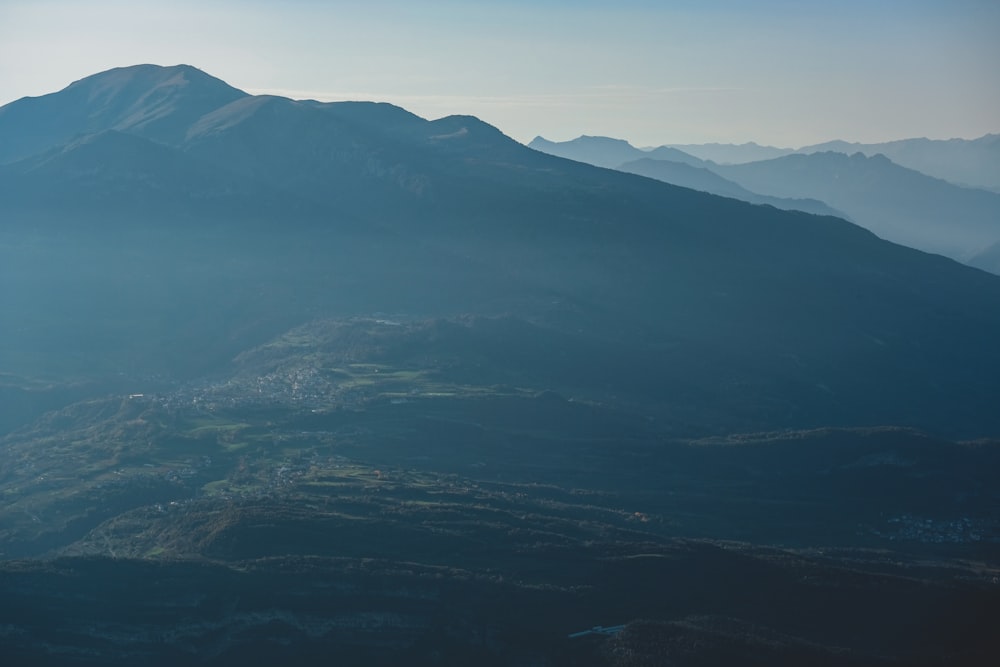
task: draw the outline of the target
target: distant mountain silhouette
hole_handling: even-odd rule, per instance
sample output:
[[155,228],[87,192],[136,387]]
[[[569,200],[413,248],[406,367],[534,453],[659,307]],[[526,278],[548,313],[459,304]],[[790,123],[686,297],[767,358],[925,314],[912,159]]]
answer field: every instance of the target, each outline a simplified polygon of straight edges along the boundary
[[734,198],[756,204],[770,205],[784,210],[794,210],[823,215],[846,216],[820,201],[807,199],[791,199],[759,195],[748,190],[708,169],[678,162],[646,158],[622,164],[619,170],[645,176],[669,183],[722,196]]
[[833,151],[849,154],[860,152],[870,157],[881,153],[897,164],[958,185],[1000,191],[1000,134],[988,134],[975,140],[956,139],[938,140],[918,138],[871,144],[851,143],[843,141],[833,141],[801,148],[796,152],[809,153]]
[[551,142],[537,136],[528,147],[550,154],[594,165],[642,175],[669,183],[722,196],[730,197],[756,204],[764,204],[787,210],[799,210],[811,213],[844,217],[841,213],[819,201],[806,199],[785,199],[758,194],[750,191],[710,170],[713,163],[707,162],[669,146],[663,146],[649,150],[641,150],[623,140],[604,137],[592,137],[585,136],[566,142]]
[[722,165],[734,165],[773,159],[796,153],[809,154],[823,152],[837,152],[849,155],[860,152],[869,158],[882,153],[897,164],[958,185],[1000,191],[1000,134],[988,134],[973,140],[958,139],[936,140],[917,138],[869,144],[839,140],[804,146],[797,149],[762,146],[752,142],[741,144],[671,144],[670,146],[692,156]]
[[758,145],[755,141],[742,144],[728,144],[718,143],[696,144],[670,144],[671,147],[704,160],[722,164],[738,164],[776,158],[796,152],[792,149]]
[[[235,354],[291,326],[320,317],[391,312],[424,317],[510,314],[559,332],[570,369],[599,369],[609,396],[642,396],[643,406],[691,433],[837,425],[904,424],[967,435],[1000,431],[993,398],[1000,393],[1000,367],[999,278],[895,245],[841,219],[775,210],[564,159],[524,147],[478,119],[459,115],[428,122],[390,105],[304,101],[244,94],[192,68],[140,66],[94,75],[56,94],[14,102],[0,110],[0,137],[24,137],[0,171],[0,215],[5,233],[40,241],[0,245],[0,285],[18,285],[0,293],[7,318],[20,325],[0,329],[0,361],[4,368],[62,378],[133,375],[191,378],[228,363]],[[913,181],[912,173],[881,159],[788,155],[806,165],[854,161],[871,166],[861,192],[907,192],[927,210],[940,206],[959,220],[961,199],[930,200],[938,180]],[[856,164],[818,171],[815,179],[854,178]],[[743,186],[760,167],[760,162],[739,173]],[[786,170],[780,162],[774,174],[800,185]]]
[[867,157],[860,153],[849,156],[841,153],[826,152],[790,155],[772,160],[736,165],[711,167],[714,171],[751,190],[779,197],[805,197],[818,199],[844,212],[860,225],[891,241],[965,261],[1000,239],[1000,195],[976,189],[963,188],[898,165],[882,155]]
[[702,166],[702,160],[676,149],[664,146],[648,151],[642,150],[633,146],[625,140],[595,136],[583,136],[566,142],[552,142],[538,136],[527,145],[531,148],[546,153],[606,168],[616,169],[624,163],[642,159],[668,160],[696,166]]

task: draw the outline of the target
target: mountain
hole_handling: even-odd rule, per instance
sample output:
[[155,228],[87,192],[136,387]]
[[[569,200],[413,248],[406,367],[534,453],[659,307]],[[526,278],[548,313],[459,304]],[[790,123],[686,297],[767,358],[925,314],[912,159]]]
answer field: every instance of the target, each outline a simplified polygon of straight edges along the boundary
[[774,159],[795,153],[807,154],[827,152],[834,152],[848,154],[861,153],[869,157],[882,154],[899,165],[960,186],[1000,191],[1000,135],[988,134],[973,140],[959,139],[935,140],[924,138],[916,138],[878,143],[862,143],[839,140],[804,146],[797,149],[762,146],[752,142],[741,144],[673,144],[669,146],[691,156],[722,165],[733,165]]
[[54,94],[0,108],[0,137],[21,137],[0,166],[0,594],[0,656],[6,664],[119,665],[320,663],[334,654],[345,664],[511,665],[774,664],[991,664],[999,648],[990,622],[1000,609],[997,587],[1000,357],[1000,277],[886,241],[843,219],[761,206],[538,152],[469,115],[426,120],[386,103],[325,103],[248,95],[191,68],[141,66],[97,74]]
[[544,153],[603,167],[638,174],[676,185],[757,204],[764,204],[787,210],[798,210],[811,213],[844,217],[841,213],[819,201],[799,198],[787,199],[756,194],[710,170],[713,163],[703,161],[672,147],[664,146],[648,150],[641,150],[622,140],[603,137],[589,137],[585,136],[568,142],[551,142],[537,136],[528,146]]
[[649,177],[668,183],[726,197],[730,197],[755,204],[768,205],[787,210],[796,210],[820,215],[845,216],[818,200],[798,199],[787,199],[758,195],[719,175],[709,169],[673,161],[644,158],[619,165],[619,170]]
[[701,167],[701,160],[674,148],[663,146],[647,151],[636,148],[624,140],[593,136],[583,136],[566,142],[552,142],[538,136],[527,145],[531,148],[549,154],[597,166],[614,169],[627,162],[644,159],[668,160]]
[[714,171],[751,190],[779,197],[805,197],[818,199],[847,214],[853,220],[884,238],[929,252],[939,253],[961,261],[967,261],[1000,238],[1000,195],[976,189],[963,188],[898,165],[882,155],[867,157],[859,152],[851,156],[840,153],[820,153],[791,155],[762,162],[712,167]]
[[871,144],[852,143],[843,141],[834,141],[800,148],[797,152],[810,153],[834,151],[849,154],[860,152],[870,157],[881,153],[897,164],[958,185],[1000,191],[1000,134],[988,134],[975,140],[960,139],[934,140],[918,138]]
[[195,68],[184,65],[168,68],[151,65],[142,65],[116,69],[72,83],[62,91],[35,98],[24,98],[0,108],[0,163],[10,162],[68,142],[82,135],[105,130],[125,131],[158,141],[173,142],[180,140],[193,122],[210,111],[241,98],[246,94]]
[[706,161],[710,161],[720,164],[739,164],[776,158],[793,153],[794,149],[760,145],[754,142],[748,142],[743,144],[726,144],[718,143],[696,144],[671,144],[670,147]]

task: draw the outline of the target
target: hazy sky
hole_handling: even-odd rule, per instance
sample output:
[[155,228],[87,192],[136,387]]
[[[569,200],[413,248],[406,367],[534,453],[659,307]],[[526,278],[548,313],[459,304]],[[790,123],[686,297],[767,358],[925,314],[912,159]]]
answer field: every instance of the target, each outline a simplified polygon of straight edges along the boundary
[[367,99],[393,102],[429,119],[455,113],[476,115],[523,142],[537,135],[561,141],[583,134],[616,136],[642,146],[707,141],[767,143],[794,147],[835,138],[869,142],[917,136],[969,138],[1000,130],[1000,3],[996,0],[847,0],[816,2],[809,0],[607,0],[401,1],[241,0],[0,0],[0,104],[61,89],[72,81],[112,67],[146,62],[194,65],[244,90],[326,100]]

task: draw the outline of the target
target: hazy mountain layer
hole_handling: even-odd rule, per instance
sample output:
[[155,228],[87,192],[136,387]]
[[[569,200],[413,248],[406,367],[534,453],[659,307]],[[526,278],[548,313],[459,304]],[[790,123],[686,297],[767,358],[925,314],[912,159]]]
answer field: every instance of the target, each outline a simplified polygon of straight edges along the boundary
[[768,161],[726,166],[714,166],[713,170],[752,190],[780,197],[811,197],[824,201],[882,237],[912,247],[966,261],[1000,239],[1000,195],[976,189],[962,188],[897,165],[884,156],[867,157],[859,153],[849,156],[840,153],[826,152],[807,155],[791,155]]
[[871,144],[853,143],[842,141],[834,141],[800,148],[797,152],[806,153],[834,151],[849,154],[860,152],[870,157],[880,154],[885,155],[897,164],[958,185],[1000,191],[1000,134],[989,134],[974,140],[959,139],[937,140],[918,138]]
[[[779,208],[845,217],[889,240],[918,249],[941,254],[982,268],[990,263],[971,260],[1000,239],[1000,201],[997,194],[959,187],[897,165],[877,154],[867,162],[857,150],[851,159],[834,151],[854,146],[842,141],[804,149],[794,156],[791,149],[774,149],[753,144],[734,145],[708,144],[701,154],[719,158],[719,163],[697,159],[670,146],[648,151],[637,150],[625,141],[601,137],[583,137],[566,143],[549,142],[539,137],[529,145],[541,151],[588,163],[640,174],[681,186]],[[914,154],[923,142],[886,144],[902,155]],[[989,146],[988,136],[976,145]],[[825,146],[830,149],[824,154],[816,151]],[[754,159],[769,155],[772,159]]]
[[785,199],[756,194],[712,171],[712,164],[668,146],[663,146],[649,150],[642,150],[634,147],[626,141],[604,137],[584,137],[565,142],[551,142],[537,136],[528,146],[542,152],[594,165],[642,175],[676,185],[752,203],[770,205],[787,210],[797,210],[824,215],[844,215],[820,201],[804,199]]
[[710,161],[720,164],[738,164],[776,158],[793,153],[794,149],[760,145],[754,142],[749,142],[742,144],[728,144],[718,143],[696,144],[673,144],[669,146],[706,161]]
[[869,157],[883,154],[897,164],[958,185],[1000,191],[1000,135],[989,134],[973,140],[961,139],[935,140],[916,138],[869,144],[839,140],[806,146],[796,149],[761,146],[753,142],[742,144],[671,144],[670,148],[678,149],[689,155],[723,165],[747,163],[773,159],[794,153],[809,154],[823,152],[836,152],[851,155],[859,152]]
[[[80,402],[0,440],[0,549],[9,557],[57,556],[58,560],[0,563],[4,656],[83,665],[97,650],[104,664],[127,664],[142,655],[160,665],[195,654],[202,664],[265,663],[278,655],[311,656],[336,649],[350,663],[495,664],[607,665],[615,650],[691,666],[733,655],[768,664],[905,664],[918,656],[927,664],[984,661],[997,646],[986,626],[1000,604],[992,579],[1000,537],[995,484],[1000,458],[996,442],[953,443],[903,429],[828,429],[686,440],[674,437],[675,425],[620,404],[586,398],[604,378],[568,373],[545,332],[506,318],[421,322],[381,320],[322,321],[296,328],[236,358],[232,372],[199,384]],[[627,624],[622,634],[569,641],[568,635],[599,624]],[[538,387],[576,385],[572,400]]]
[[528,144],[529,147],[542,152],[606,168],[617,169],[624,163],[642,159],[668,160],[698,167],[702,166],[702,160],[671,147],[663,146],[646,151],[635,147],[623,140],[604,137],[582,136],[574,140],[563,142],[552,142],[538,136]]
[[691,160],[712,162],[721,165],[734,165],[774,159],[795,153],[804,154],[835,152],[850,155],[861,153],[869,157],[883,154],[900,165],[960,186],[1000,191],[1000,135],[989,134],[973,140],[961,139],[935,140],[917,138],[869,144],[836,140],[794,149],[760,145],[753,142],[738,144],[709,143],[705,144],[672,144],[650,149],[637,149],[622,140],[599,137],[583,137],[567,142],[551,142],[537,136],[529,145],[537,150],[613,169],[622,163],[647,157],[703,166]]
[[821,215],[830,215],[846,218],[846,216],[818,200],[771,197],[754,193],[704,167],[696,167],[688,164],[648,158],[620,164],[618,170],[645,176],[669,183],[721,196],[730,197],[756,204],[767,205],[786,210],[796,210]]

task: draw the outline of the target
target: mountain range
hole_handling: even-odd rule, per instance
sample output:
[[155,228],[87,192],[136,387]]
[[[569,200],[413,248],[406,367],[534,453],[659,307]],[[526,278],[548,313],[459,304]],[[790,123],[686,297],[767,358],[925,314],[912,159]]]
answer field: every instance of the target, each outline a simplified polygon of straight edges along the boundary
[[1000,239],[1000,194],[977,189],[963,188],[897,165],[883,155],[868,157],[859,152],[850,156],[832,151],[805,155],[790,155],[767,161],[716,167],[716,171],[750,189],[776,196],[811,196],[830,204],[880,236],[911,247],[967,261]]
[[1000,276],[882,239],[813,201],[817,214],[740,201],[747,187],[793,176],[814,187],[837,176],[871,199],[911,177],[929,191],[923,207],[965,205],[939,182],[881,159],[820,153],[724,167],[666,149],[650,154],[616,141],[586,140],[586,149],[725,191],[723,196],[533,150],[470,115],[426,120],[393,105],[362,102],[326,103],[247,94],[193,67],[140,65],[98,73],[51,94],[0,107],[0,597],[0,658],[11,664],[270,664],[284,658],[312,664],[335,654],[350,664],[506,665],[791,664],[989,664],[999,647],[988,623],[1000,609],[997,587],[1000,357]]
[[804,199],[785,199],[757,194],[710,170],[713,164],[668,146],[662,146],[648,151],[636,148],[624,140],[601,137],[584,136],[568,142],[552,142],[536,136],[527,146],[542,152],[598,166],[638,174],[680,186],[758,204],[770,205],[777,208],[844,217],[844,215],[820,201]]
[[961,186],[985,189],[1000,193],[1000,134],[988,134],[973,140],[960,139],[934,140],[924,138],[918,138],[870,144],[840,141],[833,141],[800,148],[797,152],[804,153],[826,152],[830,151],[851,154],[859,152],[869,157],[881,154],[900,165]]
[[957,185],[1000,192],[1000,134],[988,134],[976,139],[959,139],[935,140],[924,138],[916,138],[877,143],[863,143],[838,140],[803,146],[797,149],[762,146],[752,142],[741,144],[672,144],[668,146],[700,159],[723,165],[732,165],[772,159],[796,153],[805,154],[832,152],[848,154],[861,153],[869,157],[881,154],[899,165]]
[[988,134],[976,139],[958,139],[936,140],[917,138],[878,143],[863,143],[838,140],[794,148],[784,148],[748,142],[743,144],[708,143],[704,144],[671,144],[650,148],[637,149],[623,140],[600,137],[584,136],[570,142],[552,142],[537,136],[529,145],[541,151],[554,154],[569,151],[566,157],[613,169],[627,161],[645,157],[683,162],[709,162],[720,165],[733,165],[773,159],[788,155],[833,152],[848,154],[861,153],[869,157],[884,155],[897,164],[959,186],[1000,191],[1000,134]]
[[753,141],[741,144],[708,143],[704,144],[673,144],[669,146],[705,161],[709,161],[719,164],[737,164],[775,158],[796,152],[793,148],[782,148],[766,145],[760,145]]
[[[985,268],[991,266],[987,260],[974,260],[1000,239],[1000,194],[980,189],[963,187],[902,166],[879,154],[866,155],[857,150],[850,155],[833,150],[819,151],[824,146],[808,147],[797,152],[781,149],[767,150],[754,144],[736,147],[746,155],[730,164],[703,161],[691,155],[676,160],[677,148],[664,146],[656,151],[673,151],[672,158],[662,159],[622,141],[595,137],[583,137],[569,142],[556,143],[537,138],[530,145],[543,151],[593,164],[640,174],[678,185],[774,207],[837,215],[850,220],[889,240]],[[989,136],[975,142],[967,142],[965,156],[979,155]],[[898,142],[892,145],[900,155],[917,154],[916,148],[908,152],[903,146],[924,146],[920,141],[913,144]],[[715,144],[699,154],[733,158]],[[850,147],[844,142],[829,144],[830,148]],[[763,155],[777,155],[766,159],[744,159]],[[985,167],[984,175],[996,171]]]

